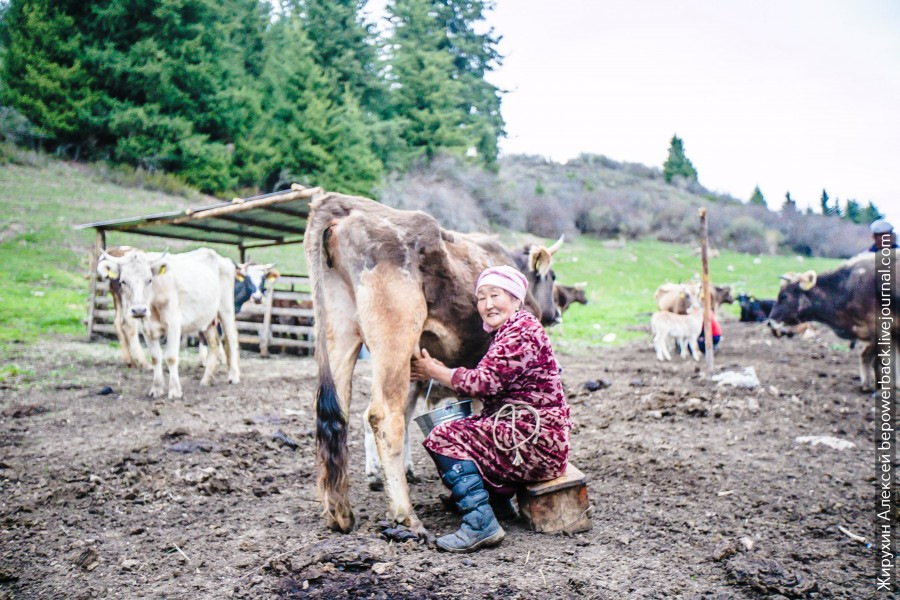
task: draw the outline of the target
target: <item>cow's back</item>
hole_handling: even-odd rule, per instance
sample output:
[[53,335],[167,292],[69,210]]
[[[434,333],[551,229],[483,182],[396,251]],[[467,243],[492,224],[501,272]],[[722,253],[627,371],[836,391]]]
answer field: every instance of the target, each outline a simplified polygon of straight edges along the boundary
[[154,285],[158,284],[156,305],[175,301],[182,320],[182,326],[185,332],[191,332],[203,330],[213,322],[223,308],[223,303],[233,311],[233,302],[224,302],[229,291],[233,295],[234,264],[208,247],[192,251],[168,256],[167,276],[154,279]]

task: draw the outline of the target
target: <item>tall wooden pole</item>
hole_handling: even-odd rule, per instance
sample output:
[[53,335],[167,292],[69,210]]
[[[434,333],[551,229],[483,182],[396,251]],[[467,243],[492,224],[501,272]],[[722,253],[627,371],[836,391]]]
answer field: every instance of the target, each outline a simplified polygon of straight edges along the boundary
[[709,280],[708,259],[708,231],[707,212],[705,208],[700,208],[698,212],[700,220],[701,234],[702,282],[703,312],[704,326],[703,324],[705,353],[707,372],[711,374],[714,369],[713,340],[711,326],[711,300]]

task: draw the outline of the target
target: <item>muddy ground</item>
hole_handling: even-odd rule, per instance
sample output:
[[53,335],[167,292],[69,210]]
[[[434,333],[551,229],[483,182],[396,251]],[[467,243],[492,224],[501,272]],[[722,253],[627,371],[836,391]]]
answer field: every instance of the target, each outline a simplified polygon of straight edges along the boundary
[[[587,475],[594,529],[571,537],[536,534],[519,521],[506,525],[507,537],[499,547],[468,555],[447,555],[414,541],[386,542],[381,534],[385,498],[364,485],[361,421],[369,363],[358,366],[351,436],[352,494],[360,527],[346,536],[326,531],[314,487],[313,360],[284,357],[262,359],[249,352],[242,353],[243,383],[229,387],[221,370],[215,387],[199,388],[200,366],[195,350],[183,351],[184,401],[148,400],[150,374],[121,367],[117,350],[107,344],[57,340],[20,348],[12,360],[27,373],[0,385],[0,598],[650,598],[873,597],[877,550],[847,536],[839,527],[874,542],[874,400],[858,391],[856,354],[829,333],[815,340],[776,340],[763,327],[727,321],[716,367],[754,366],[763,385],[753,390],[716,386],[692,360],[659,365],[648,344],[559,355],[575,422],[571,460]],[[423,481],[410,489],[413,503],[425,526],[439,534],[455,529],[457,520],[437,500],[442,487],[414,430],[414,461]],[[845,451],[795,441],[808,435],[830,435],[856,444]],[[591,379],[612,385],[592,393],[583,387]],[[279,432],[299,447],[274,438]]]

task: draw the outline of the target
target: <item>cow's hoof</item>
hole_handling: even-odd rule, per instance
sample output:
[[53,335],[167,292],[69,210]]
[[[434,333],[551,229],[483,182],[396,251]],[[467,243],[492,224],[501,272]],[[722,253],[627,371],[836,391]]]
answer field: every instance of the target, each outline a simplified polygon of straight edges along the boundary
[[408,483],[413,484],[417,484],[421,482],[421,478],[416,475],[412,469],[406,469],[406,479]]
[[168,399],[172,400],[173,399],[182,399],[183,395],[181,391],[180,390],[178,391],[170,391],[168,395]]
[[200,386],[205,387],[210,387],[211,385],[211,379],[206,378],[202,378],[200,382]]
[[160,388],[150,388],[152,389],[148,392],[148,396],[152,398],[158,398],[163,396],[164,394],[164,389]]
[[377,478],[369,478],[368,482],[368,486],[371,491],[377,491],[379,492],[384,490],[384,484],[382,480]]
[[240,377],[238,376],[229,376],[229,384],[235,385],[240,383]]

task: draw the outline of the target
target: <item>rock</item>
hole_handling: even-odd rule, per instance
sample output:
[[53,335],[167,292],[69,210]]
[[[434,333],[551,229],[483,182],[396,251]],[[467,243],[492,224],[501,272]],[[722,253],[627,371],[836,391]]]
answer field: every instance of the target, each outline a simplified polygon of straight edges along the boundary
[[109,395],[114,393],[114,391],[112,387],[108,386],[105,386],[101,388],[96,392],[96,395]]
[[818,583],[802,574],[789,571],[776,561],[768,559],[752,559],[739,555],[726,562],[726,572],[735,580],[769,596],[776,594],[780,594],[788,598],[803,598],[814,592],[818,591]]
[[99,567],[100,559],[99,555],[94,548],[89,547],[82,551],[75,561],[76,565],[81,567],[88,571],[94,570],[98,565]]
[[744,551],[747,552],[751,551],[754,547],[754,543],[752,539],[744,535],[739,541]]
[[213,443],[207,440],[184,440],[168,446],[167,450],[174,452],[186,454],[197,452],[211,452],[213,449]]
[[378,562],[373,564],[371,568],[372,572],[377,575],[381,575],[390,570],[394,563],[388,562]]
[[280,429],[273,434],[272,439],[279,442],[284,446],[286,446],[292,450],[296,450],[299,448],[299,444],[284,433]]
[[656,410],[651,410],[646,412],[646,414],[649,418],[660,419],[664,416],[663,415],[662,411]]
[[842,440],[831,436],[800,436],[795,438],[796,443],[809,443],[813,446],[821,444],[836,450],[843,450],[855,447],[855,443],[846,440]]
[[753,397],[749,397],[747,401],[747,408],[752,412],[758,412],[760,408],[760,405],[757,399]]
[[721,561],[733,555],[737,554],[738,550],[734,542],[730,540],[727,540],[720,543],[715,549],[712,556],[715,561]]
[[698,398],[689,398],[683,405],[685,413],[689,415],[702,417],[708,414],[709,410],[705,402]]
[[613,384],[609,381],[604,379],[599,379],[595,380],[589,380],[582,385],[587,391],[592,392],[610,387]]

